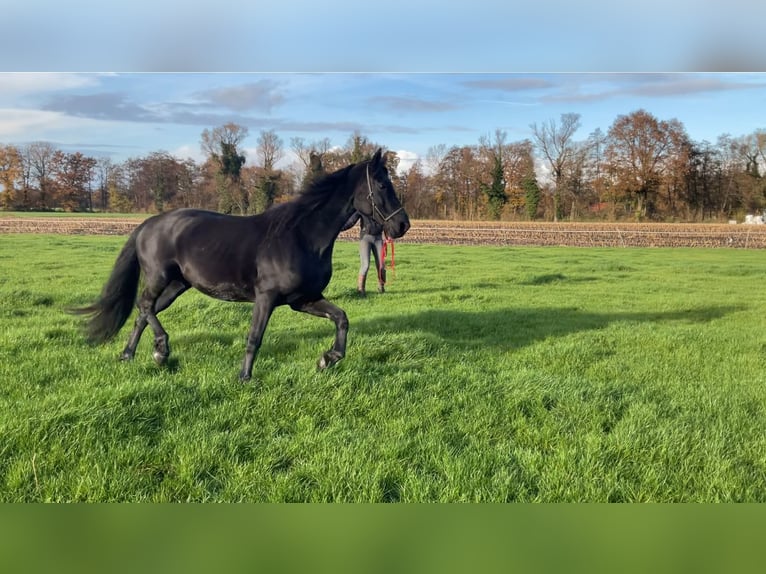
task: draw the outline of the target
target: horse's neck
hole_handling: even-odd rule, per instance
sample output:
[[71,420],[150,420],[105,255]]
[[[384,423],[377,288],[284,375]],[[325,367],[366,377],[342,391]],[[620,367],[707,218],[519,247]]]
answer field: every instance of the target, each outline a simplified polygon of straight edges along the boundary
[[343,226],[355,211],[352,201],[354,194],[350,193],[336,193],[315,212],[302,220],[299,226],[304,236],[321,251],[332,245],[339,234]]

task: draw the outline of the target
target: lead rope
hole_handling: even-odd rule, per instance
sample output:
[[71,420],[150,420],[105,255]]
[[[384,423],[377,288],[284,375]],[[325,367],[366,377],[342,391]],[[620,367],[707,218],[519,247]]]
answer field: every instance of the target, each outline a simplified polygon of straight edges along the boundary
[[390,269],[391,271],[392,279],[396,279],[395,260],[394,240],[390,238],[386,237],[384,240],[382,248],[381,266],[379,272],[379,279],[383,276],[382,272],[386,267],[386,260],[388,248],[390,245],[391,259]]
[[[391,257],[391,263],[390,267],[393,280],[396,276],[394,242],[390,237],[385,237],[382,248],[382,254],[380,264],[378,271],[378,277],[379,281],[383,281],[383,273],[386,267],[386,259],[388,248],[390,245]],[[368,187],[368,195],[374,214],[375,212],[386,222],[399,212],[403,210],[403,206],[401,206],[393,212],[387,217],[382,213],[375,203],[370,181],[369,168],[369,163],[366,167],[366,176]]]

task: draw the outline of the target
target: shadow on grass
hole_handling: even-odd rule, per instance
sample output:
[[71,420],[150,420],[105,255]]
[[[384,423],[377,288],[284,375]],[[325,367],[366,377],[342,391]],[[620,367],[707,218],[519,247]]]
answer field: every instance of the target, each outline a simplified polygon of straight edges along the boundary
[[742,309],[737,306],[710,306],[667,312],[637,312],[597,313],[579,310],[575,308],[551,308],[535,309],[513,308],[483,311],[467,311],[434,309],[411,314],[352,320],[351,330],[371,336],[384,332],[402,332],[420,331],[435,335],[446,343],[468,348],[486,347],[491,346],[503,348],[521,347],[552,337],[561,337],[580,332],[603,329],[615,323],[655,323],[682,322],[702,325]]
[[[469,311],[434,309],[408,314],[396,314],[366,319],[360,316],[350,317],[350,346],[354,345],[353,336],[359,334],[373,337],[383,333],[396,334],[429,333],[441,339],[444,345],[453,346],[460,350],[492,347],[502,349],[520,348],[548,338],[557,338],[580,332],[599,330],[616,323],[648,323],[659,324],[673,322],[699,324],[701,329],[704,324],[743,309],[741,306],[706,306],[675,311],[598,313],[571,308],[510,308],[482,311]],[[335,330],[334,325],[329,321],[317,318],[307,329],[281,335],[276,339],[267,332],[259,356],[270,356],[278,360],[289,360],[301,343],[307,343],[323,350],[331,346]],[[210,353],[215,346],[230,347],[235,340],[241,339],[243,353],[246,329],[234,336],[232,331],[171,336],[171,343],[177,349],[196,345],[211,346]],[[170,364],[171,372],[178,369],[178,364]],[[289,321],[289,317],[282,317],[280,321]]]

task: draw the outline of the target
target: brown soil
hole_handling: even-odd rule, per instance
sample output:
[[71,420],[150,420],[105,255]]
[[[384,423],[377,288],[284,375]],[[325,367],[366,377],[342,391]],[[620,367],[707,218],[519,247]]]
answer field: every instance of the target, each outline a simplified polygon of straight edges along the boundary
[[[542,246],[557,246],[715,247],[766,248],[766,225],[616,223],[482,222],[415,220],[405,237],[398,239],[397,243],[425,243],[449,245]],[[36,233],[94,235],[128,235],[140,220],[103,217],[66,217],[0,216],[0,233]],[[341,234],[340,240],[356,240],[359,230],[353,228]]]

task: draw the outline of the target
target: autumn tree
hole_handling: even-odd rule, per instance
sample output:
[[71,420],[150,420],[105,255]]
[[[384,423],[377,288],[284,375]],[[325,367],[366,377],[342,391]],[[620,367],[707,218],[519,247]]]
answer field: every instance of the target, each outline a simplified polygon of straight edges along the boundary
[[4,210],[11,210],[17,205],[16,191],[17,193],[16,185],[21,176],[22,166],[21,155],[16,147],[11,145],[0,145],[0,193],[0,204]]
[[84,156],[81,152],[67,153],[60,151],[55,151],[52,161],[52,179],[55,184],[57,204],[68,212],[87,210],[92,211],[91,184],[97,162],[95,158]]
[[525,213],[526,194],[523,185],[524,178],[527,173],[534,170],[533,144],[529,139],[505,145],[503,159],[505,186],[508,201],[504,211],[513,217]]
[[124,203],[120,196],[125,196],[136,210],[152,212],[161,212],[167,209],[184,205],[185,198],[181,194],[190,184],[189,163],[182,161],[163,151],[154,152],[143,158],[129,159],[123,166],[121,172],[125,180],[126,189],[117,186],[117,196],[113,198],[110,192],[110,200],[115,199],[120,202],[123,209]]
[[561,196],[563,189],[564,177],[566,170],[574,159],[576,148],[573,138],[580,125],[580,114],[572,113],[565,113],[561,115],[559,124],[553,119],[538,126],[535,122],[531,127],[536,145],[550,168],[554,184],[553,203],[553,218],[556,222],[562,215]]
[[129,160],[120,164],[115,165],[109,176],[107,183],[108,203],[110,211],[121,213],[133,212],[136,208],[131,196],[129,182],[130,178],[129,173]]
[[683,126],[677,120],[661,121],[645,110],[641,109],[627,115],[619,116],[609,129],[606,153],[608,165],[615,185],[634,201],[634,209],[636,216],[643,217],[654,214],[661,185],[683,161],[681,157],[683,144],[687,139]]
[[177,188],[174,200],[171,202],[172,207],[179,207],[209,209],[215,209],[216,201],[214,194],[209,194],[203,185],[203,171],[200,165],[189,158],[184,160],[177,160]]
[[419,158],[413,164],[399,179],[400,183],[398,187],[400,198],[408,213],[413,218],[432,218],[438,215],[438,206],[434,200],[430,191],[430,179],[424,173],[422,162]]
[[440,165],[440,183],[449,206],[447,212],[452,218],[471,220],[477,219],[480,213],[480,197],[482,181],[485,171],[476,146],[454,146],[447,151]]

